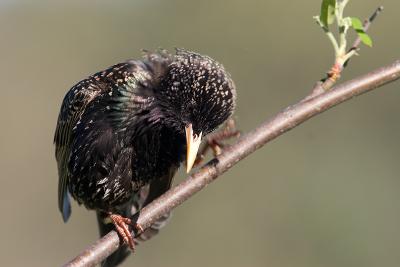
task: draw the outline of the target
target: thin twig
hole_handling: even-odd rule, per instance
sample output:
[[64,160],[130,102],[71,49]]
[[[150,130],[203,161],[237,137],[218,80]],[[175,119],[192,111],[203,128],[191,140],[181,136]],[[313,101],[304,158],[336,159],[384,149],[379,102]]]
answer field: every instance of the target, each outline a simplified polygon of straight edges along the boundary
[[[315,84],[311,94],[304,99],[305,101],[318,95],[330,89],[335,83],[337,79],[331,79],[332,73],[335,73],[340,76],[340,74],[342,71],[347,65],[350,59],[350,58],[342,65],[344,66],[339,66],[335,63],[332,67],[330,72],[328,72],[326,76]],[[383,6],[379,6],[369,18],[364,21],[363,28],[365,32],[367,31],[372,23],[376,18],[383,10]],[[361,43],[361,39],[358,35],[354,42],[350,49],[349,48],[348,53],[352,53],[354,51],[355,54],[358,49],[358,48]]]
[[[217,178],[241,160],[261,147],[265,144],[314,116],[326,110],[351,98],[362,94],[396,80],[400,78],[400,59],[392,64],[337,86],[331,90],[326,92],[306,101],[302,101],[292,106],[290,106],[271,119],[266,121],[254,130],[243,136],[233,145],[224,149],[220,155],[213,159],[178,185],[167,192],[141,210],[137,220],[137,222],[144,230],[150,226],[162,216],[178,206]],[[64,266],[70,267],[93,266],[99,263],[118,248],[120,244],[118,234],[114,231],[111,232],[86,249],[78,256]]]
[[[382,12],[384,8],[383,6],[379,6],[375,11],[369,18],[364,21],[363,28],[365,32],[368,31],[369,28],[372,23],[381,12]],[[352,50],[357,50],[359,46],[361,43],[361,39],[358,35],[353,44],[349,50],[349,52]],[[346,65],[346,64],[348,61],[344,64]]]

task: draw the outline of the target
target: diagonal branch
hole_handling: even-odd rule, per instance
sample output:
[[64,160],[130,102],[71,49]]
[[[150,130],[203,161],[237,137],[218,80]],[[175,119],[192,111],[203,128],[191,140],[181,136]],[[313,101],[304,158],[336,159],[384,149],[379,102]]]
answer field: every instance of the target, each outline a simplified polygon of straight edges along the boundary
[[[212,160],[185,180],[142,209],[138,218],[137,223],[144,229],[148,227],[164,214],[170,211],[181,204],[193,195],[202,189],[241,160],[261,147],[265,144],[316,115],[326,110],[351,98],[362,94],[396,80],[400,78],[400,59],[385,67],[380,68],[372,72],[344,83],[335,87],[331,90],[309,99],[288,107],[271,119],[266,121],[252,131],[248,133],[238,140],[238,142],[223,150],[222,154]],[[64,266],[70,267],[87,266],[93,266],[99,263],[117,249],[120,245],[120,241],[118,235],[115,231],[111,232],[86,249],[79,255]]]

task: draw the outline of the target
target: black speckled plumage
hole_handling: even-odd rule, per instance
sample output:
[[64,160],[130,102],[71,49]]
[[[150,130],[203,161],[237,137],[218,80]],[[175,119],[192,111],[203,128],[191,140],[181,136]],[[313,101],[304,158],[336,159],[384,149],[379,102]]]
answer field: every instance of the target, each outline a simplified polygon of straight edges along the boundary
[[91,76],[72,87],[65,97],[60,112],[54,139],[59,176],[58,201],[65,222],[71,214],[69,195],[89,209],[93,209],[99,212],[109,212],[132,216],[130,207],[134,204],[137,210],[167,190],[178,167],[185,158],[186,143],[185,138],[185,126],[192,123],[194,133],[205,135],[218,127],[231,115],[234,109],[236,96],[235,87],[229,75],[221,65],[209,57],[178,49],[176,54],[172,55],[162,51],[155,53],[147,53],[142,60],[132,60],[118,64]]

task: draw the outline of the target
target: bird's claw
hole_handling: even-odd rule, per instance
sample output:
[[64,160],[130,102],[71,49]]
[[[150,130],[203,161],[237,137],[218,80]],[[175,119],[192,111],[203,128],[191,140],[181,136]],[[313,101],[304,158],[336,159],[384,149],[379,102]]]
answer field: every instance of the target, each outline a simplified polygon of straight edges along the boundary
[[222,151],[225,146],[223,142],[229,139],[234,138],[238,138],[240,135],[240,131],[237,130],[234,119],[230,118],[225,124],[223,128],[207,137],[206,142],[199,152],[195,162],[193,166],[198,166],[204,160],[205,156],[210,148],[213,152],[213,156],[217,156],[222,153]]
[[144,228],[139,224],[137,223],[133,225],[135,226],[134,227],[136,231],[136,234],[139,235],[144,232]]
[[[129,225],[132,225],[132,220],[128,218],[122,217],[121,215],[115,214],[110,214],[109,216],[117,231],[120,236],[126,245],[128,245],[132,252],[135,250],[135,243],[129,229]],[[140,229],[142,229],[141,226]]]

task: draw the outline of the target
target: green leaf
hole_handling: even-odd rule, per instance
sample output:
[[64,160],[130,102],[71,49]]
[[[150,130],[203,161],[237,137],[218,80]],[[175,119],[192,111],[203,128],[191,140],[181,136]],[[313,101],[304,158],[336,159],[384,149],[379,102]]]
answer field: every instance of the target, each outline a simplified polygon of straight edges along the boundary
[[323,0],[321,5],[320,18],[321,21],[323,25],[327,27],[334,22],[335,18],[336,6],[336,0]]
[[357,33],[359,36],[362,42],[366,45],[370,47],[372,47],[372,40],[370,36],[364,32],[358,32],[357,30]]
[[372,40],[368,34],[364,31],[363,26],[363,25],[360,19],[356,17],[352,17],[351,19],[353,28],[357,33],[361,40],[364,44],[370,47],[372,47]]
[[363,25],[360,19],[356,17],[351,17],[352,25],[352,26],[355,30],[359,30],[364,31],[363,26]]

